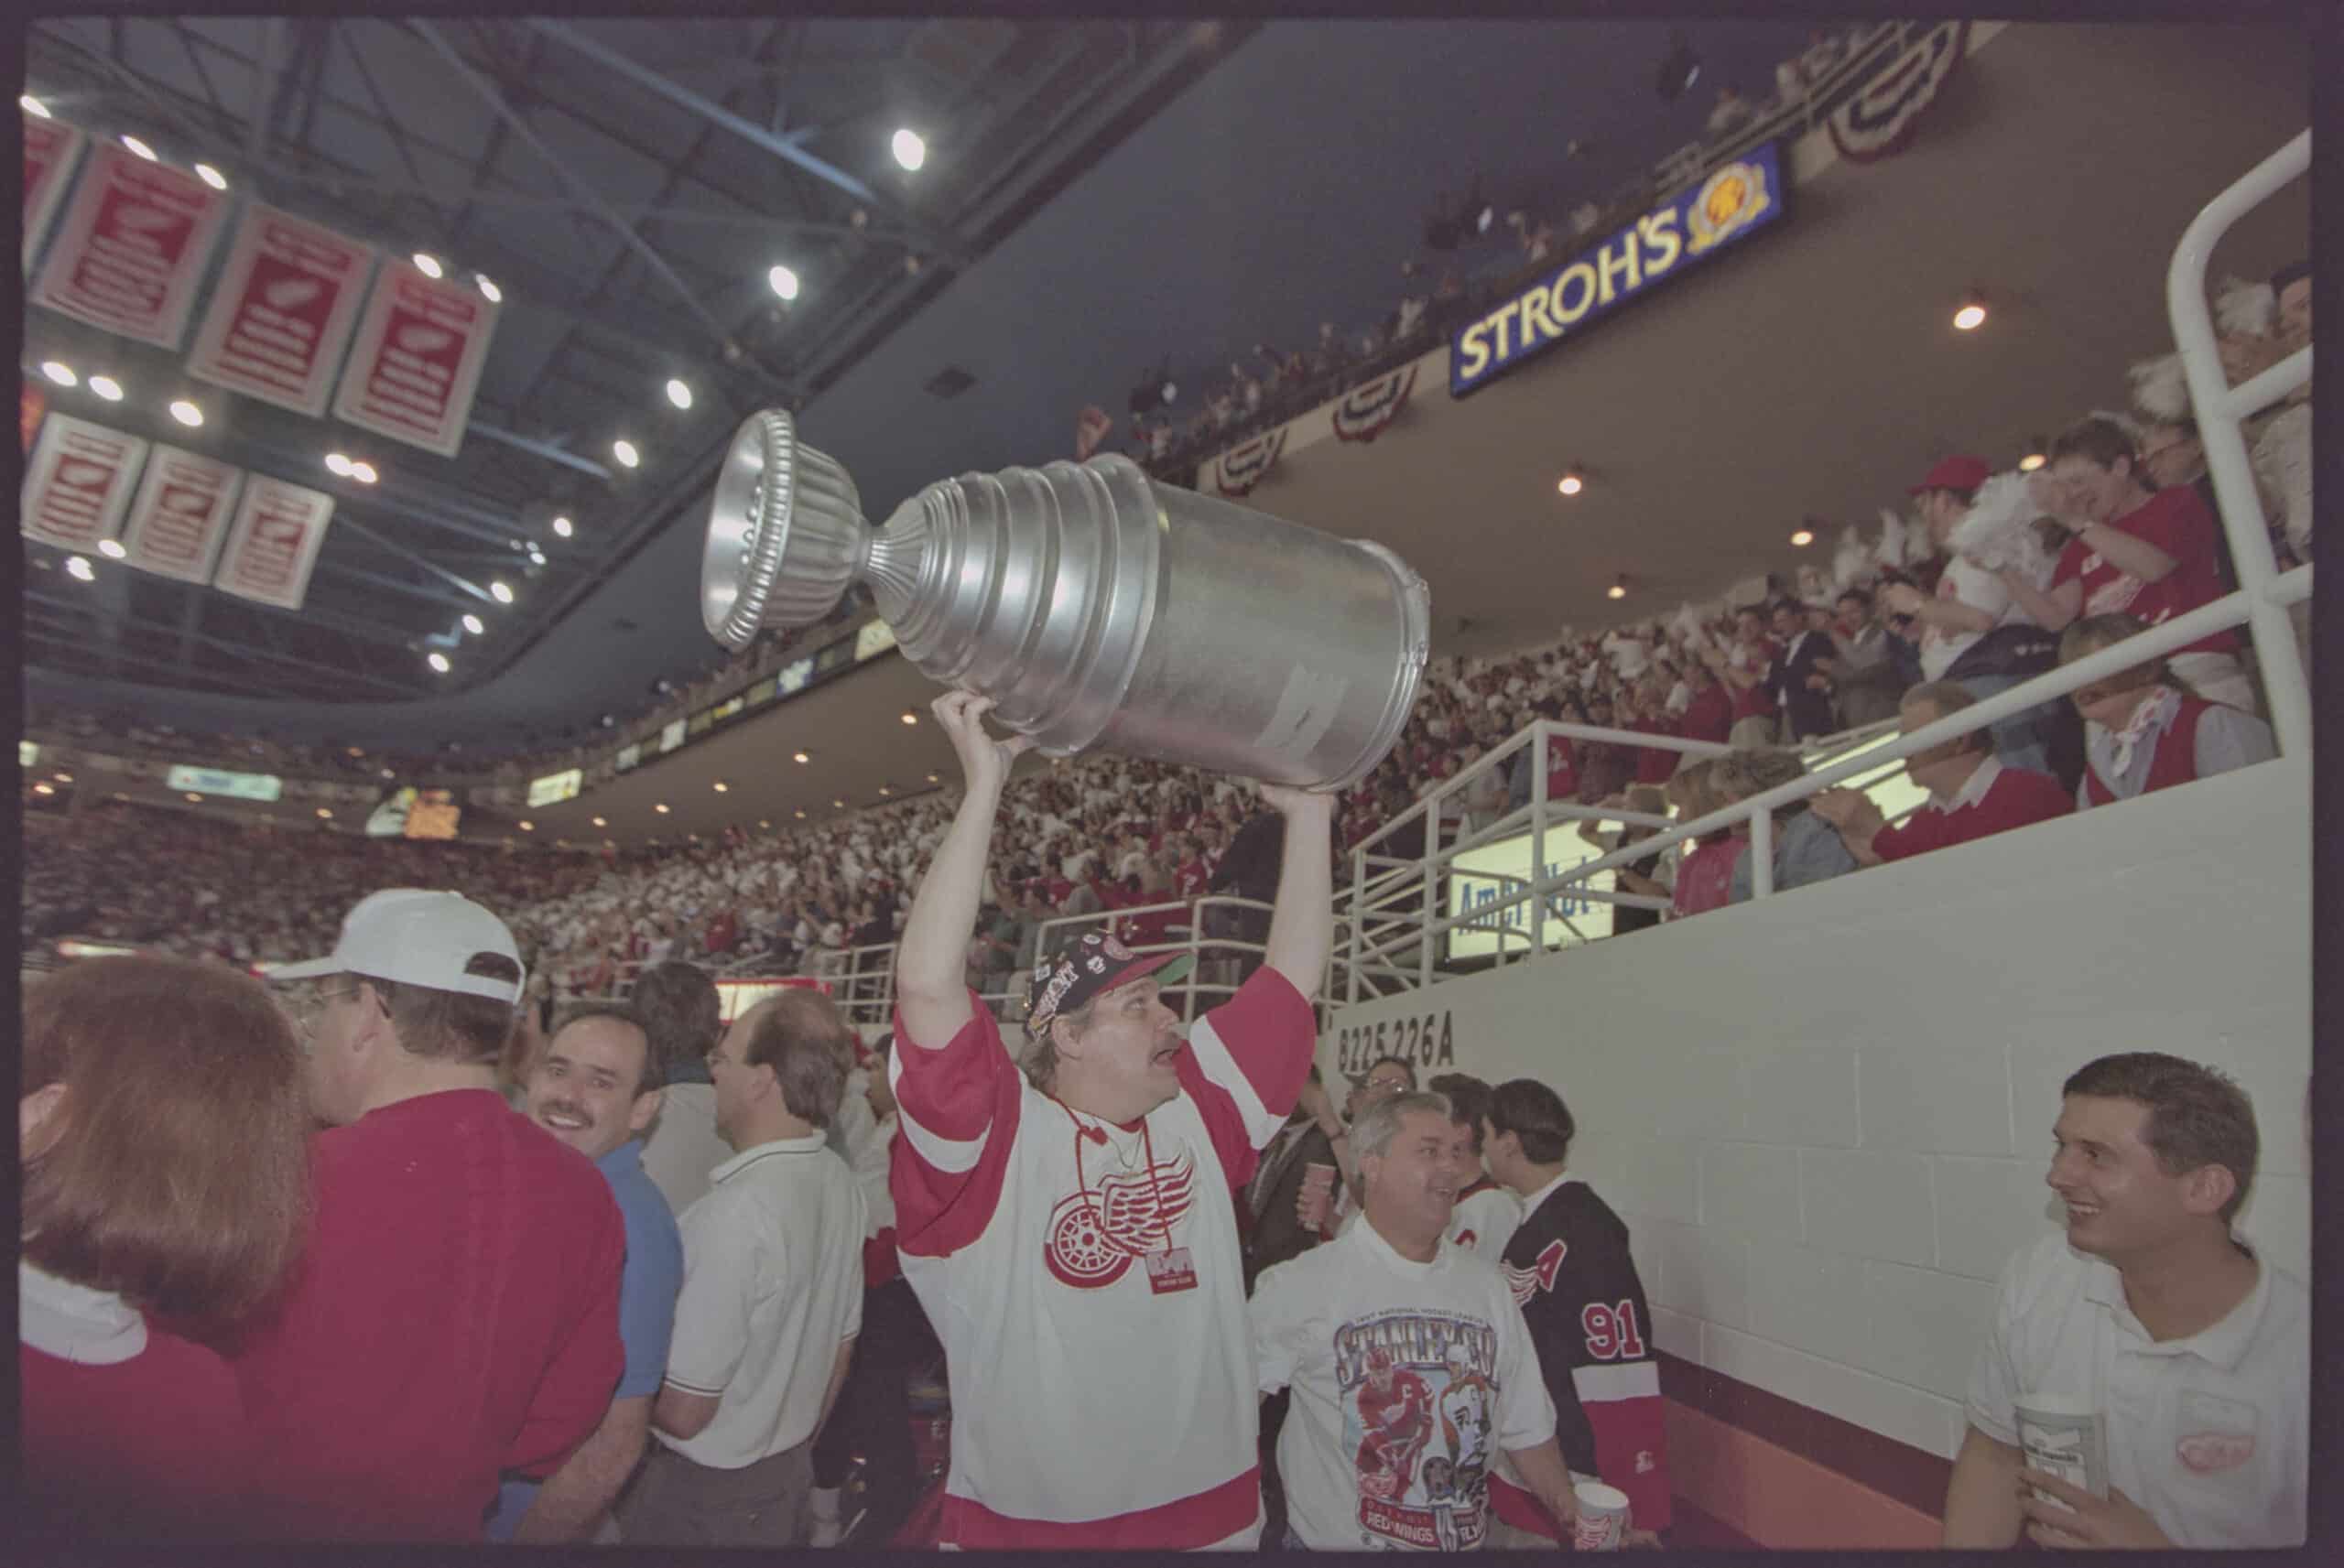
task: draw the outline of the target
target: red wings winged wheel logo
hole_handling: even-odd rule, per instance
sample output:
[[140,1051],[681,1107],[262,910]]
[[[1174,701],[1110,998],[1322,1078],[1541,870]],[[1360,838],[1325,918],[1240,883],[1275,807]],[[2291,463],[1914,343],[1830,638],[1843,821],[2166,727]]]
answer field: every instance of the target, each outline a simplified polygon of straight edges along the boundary
[[1142,1172],[1108,1173],[1092,1190],[1074,1194],[1055,1206],[1046,1235],[1045,1261],[1058,1280],[1078,1289],[1101,1289],[1118,1281],[1135,1259],[1167,1246],[1167,1236],[1189,1210],[1193,1200],[1194,1160],[1187,1153]]

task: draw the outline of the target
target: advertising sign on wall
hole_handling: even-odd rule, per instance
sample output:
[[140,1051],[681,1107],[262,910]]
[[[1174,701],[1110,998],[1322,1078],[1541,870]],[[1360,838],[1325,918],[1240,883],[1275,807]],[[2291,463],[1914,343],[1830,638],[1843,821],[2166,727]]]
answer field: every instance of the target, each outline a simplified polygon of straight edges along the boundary
[[47,418],[28,465],[20,501],[20,530],[25,535],[75,551],[92,550],[102,541],[114,537],[132,494],[136,471],[148,446],[144,439],[54,413]]
[[336,372],[356,319],[374,254],[368,246],[255,202],[245,213],[195,344],[189,369],[200,379],[313,417],[324,414]]
[[127,564],[151,573],[195,583],[209,583],[244,476],[241,469],[166,445],[157,445],[151,453],[123,531]]
[[497,306],[462,284],[431,279],[407,261],[393,259],[380,268],[335,399],[334,416],[344,422],[450,458],[458,454],[497,314]]
[[582,769],[572,768],[531,781],[526,795],[526,805],[531,807],[537,807],[575,798],[581,792],[583,778]]
[[1712,173],[1697,185],[1530,285],[1460,330],[1452,342],[1449,364],[1452,396],[1465,396],[1633,299],[1779,221],[1785,214],[1785,187],[1777,143],[1770,143]]
[[283,794],[283,783],[277,776],[177,765],[169,768],[166,781],[169,790],[270,803],[277,801]]
[[216,240],[228,199],[190,174],[139,158],[118,146],[99,146],[94,151],[34,291],[34,302],[114,333],[172,350],[179,347],[195,293]]
[[305,600],[306,588],[333,509],[332,496],[269,477],[255,475],[247,482],[213,583],[224,592],[296,611]]

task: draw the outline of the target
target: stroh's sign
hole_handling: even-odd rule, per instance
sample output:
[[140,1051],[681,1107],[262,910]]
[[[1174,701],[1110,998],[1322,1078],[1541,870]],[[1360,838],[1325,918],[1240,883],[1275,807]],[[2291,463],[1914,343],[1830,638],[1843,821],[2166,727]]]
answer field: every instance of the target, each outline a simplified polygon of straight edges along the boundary
[[447,457],[457,456],[496,318],[496,306],[463,286],[431,279],[407,261],[393,259],[381,267],[335,400],[334,416],[347,423]]
[[213,585],[225,592],[290,610],[300,609],[313,566],[334,506],[331,495],[256,474],[248,478]]
[[362,243],[256,203],[246,212],[196,342],[189,369],[204,381],[312,416],[323,415],[362,301],[374,253]]
[[20,530],[25,535],[71,550],[88,551],[116,534],[147,443],[143,439],[52,412],[47,418],[28,466],[20,502]]
[[179,349],[191,305],[224,212],[225,198],[193,176],[136,157],[118,146],[97,146],[34,292],[36,303],[110,331],[171,350]]
[[154,449],[130,511],[123,536],[127,564],[156,574],[194,583],[209,582],[244,474],[233,466],[162,444]]

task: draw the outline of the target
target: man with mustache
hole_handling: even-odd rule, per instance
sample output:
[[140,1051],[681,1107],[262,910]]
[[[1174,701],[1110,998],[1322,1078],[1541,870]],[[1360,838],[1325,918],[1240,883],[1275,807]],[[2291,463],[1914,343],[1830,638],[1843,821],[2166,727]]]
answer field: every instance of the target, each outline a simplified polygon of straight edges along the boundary
[[626,1252],[620,1294],[620,1330],[626,1363],[609,1410],[593,1434],[542,1485],[517,1476],[505,1481],[487,1530],[490,1540],[530,1543],[617,1539],[607,1511],[645,1452],[653,1401],[662,1382],[684,1267],[680,1233],[666,1199],[642,1167],[643,1135],[662,1108],[662,1075],[652,1059],[648,1029],[641,1016],[624,1005],[590,1004],[571,1011],[536,1059],[525,1086],[524,1113],[556,1139],[590,1158],[609,1184],[625,1225]]

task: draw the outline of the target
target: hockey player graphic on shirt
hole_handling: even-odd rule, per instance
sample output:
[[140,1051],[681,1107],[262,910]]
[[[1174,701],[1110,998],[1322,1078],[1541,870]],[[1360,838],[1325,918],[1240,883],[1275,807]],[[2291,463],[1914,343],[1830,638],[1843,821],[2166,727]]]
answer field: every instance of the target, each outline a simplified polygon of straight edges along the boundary
[[1361,1544],[1426,1550],[1466,1550],[1479,1547],[1486,1531],[1488,1471],[1496,1411],[1495,1336],[1485,1324],[1445,1314],[1404,1312],[1379,1314],[1337,1329],[1338,1377],[1346,1420],[1345,1446],[1354,1454]]
[[1390,1349],[1379,1346],[1371,1349],[1366,1357],[1367,1379],[1357,1394],[1357,1406],[1363,1432],[1357,1460],[1362,1495],[1393,1501],[1406,1491],[1414,1478],[1414,1465],[1433,1433],[1432,1392],[1423,1379],[1413,1372],[1396,1370]]

